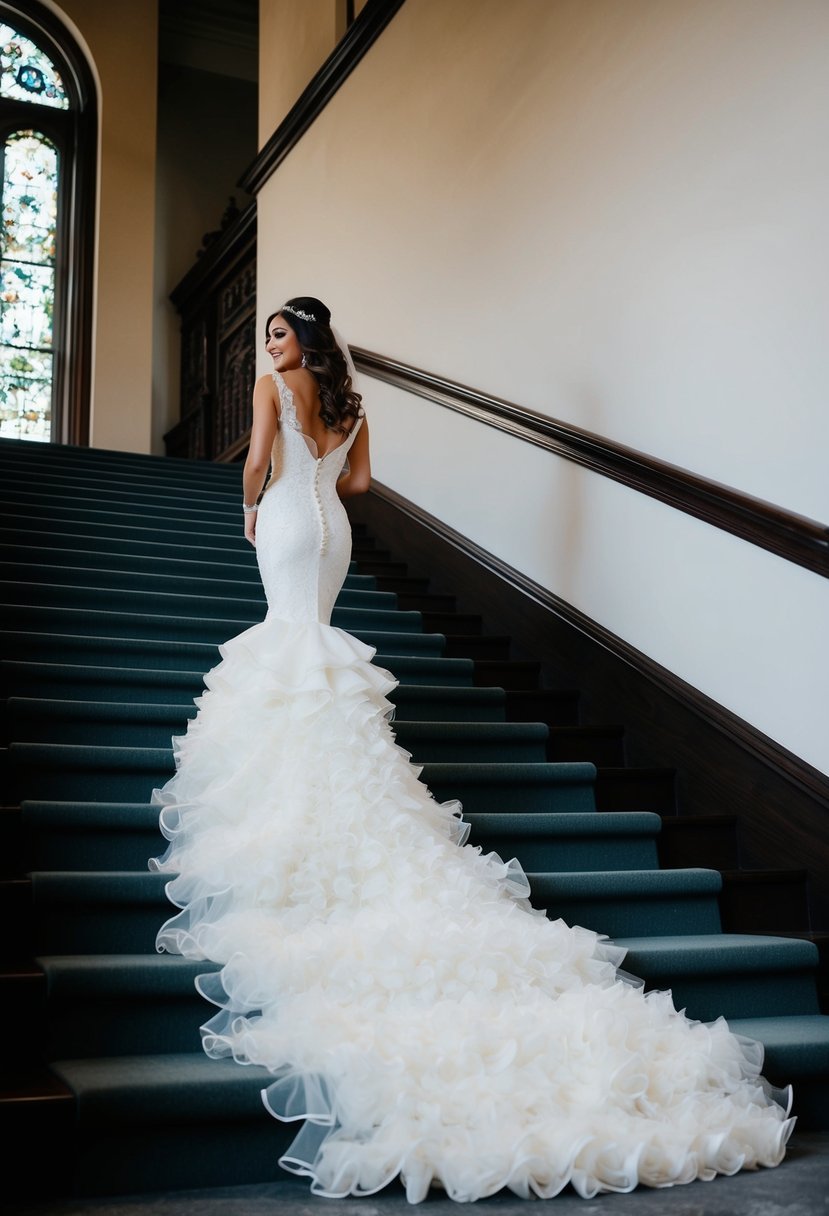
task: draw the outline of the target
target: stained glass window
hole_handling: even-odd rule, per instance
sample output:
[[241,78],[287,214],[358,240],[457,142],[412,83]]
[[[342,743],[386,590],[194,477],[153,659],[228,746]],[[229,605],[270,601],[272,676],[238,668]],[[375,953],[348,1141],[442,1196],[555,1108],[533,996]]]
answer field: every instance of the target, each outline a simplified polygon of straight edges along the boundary
[[68,115],[55,112],[70,110],[70,98],[55,62],[36,42],[10,25],[0,21],[0,100],[4,122],[0,135],[0,436],[47,441],[51,439],[53,402],[56,393],[53,322],[56,304],[56,246],[59,184]]
[[94,270],[97,122],[96,85],[91,64],[49,0],[27,0],[10,3],[0,0],[0,436],[85,445],[89,441]]
[[51,61],[36,44],[6,24],[0,23],[0,96],[26,101],[67,110],[69,103],[60,75]]
[[51,438],[52,338],[55,291],[55,250],[58,178],[58,153],[52,141],[33,130],[16,132],[8,137],[3,150],[2,223],[0,270],[0,436],[47,441]]

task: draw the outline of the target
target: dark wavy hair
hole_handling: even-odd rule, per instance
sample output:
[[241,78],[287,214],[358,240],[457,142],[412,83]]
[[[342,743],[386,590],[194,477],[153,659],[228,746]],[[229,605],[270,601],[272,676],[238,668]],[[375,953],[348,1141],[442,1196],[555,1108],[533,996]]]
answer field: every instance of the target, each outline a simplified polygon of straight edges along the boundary
[[[306,358],[305,366],[314,376],[319,386],[320,404],[320,416],[326,427],[345,433],[349,430],[344,424],[347,419],[357,419],[361,413],[361,394],[355,391],[345,358],[332,331],[330,310],[320,300],[313,297],[293,297],[268,317],[265,327],[265,336],[267,342],[271,323],[276,316],[281,316],[284,322],[294,333]],[[314,319],[309,320],[297,315],[297,311]],[[285,312],[286,308],[297,310]]]

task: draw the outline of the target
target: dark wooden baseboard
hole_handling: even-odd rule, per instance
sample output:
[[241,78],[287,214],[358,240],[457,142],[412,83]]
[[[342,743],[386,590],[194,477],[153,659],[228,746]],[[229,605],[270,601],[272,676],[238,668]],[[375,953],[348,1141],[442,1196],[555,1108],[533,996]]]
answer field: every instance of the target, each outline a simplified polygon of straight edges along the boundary
[[375,482],[367,495],[347,500],[352,521],[365,523],[383,546],[409,565],[411,574],[429,576],[432,591],[455,594],[459,611],[480,613],[488,633],[507,634],[513,639],[513,657],[541,661],[544,685],[556,689],[579,689],[580,720],[585,724],[623,724],[628,765],[676,769],[678,813],[692,815],[739,815],[741,864],[747,868],[806,869],[809,874],[812,929],[829,928],[829,779],[813,767],[562,600],[393,491]]

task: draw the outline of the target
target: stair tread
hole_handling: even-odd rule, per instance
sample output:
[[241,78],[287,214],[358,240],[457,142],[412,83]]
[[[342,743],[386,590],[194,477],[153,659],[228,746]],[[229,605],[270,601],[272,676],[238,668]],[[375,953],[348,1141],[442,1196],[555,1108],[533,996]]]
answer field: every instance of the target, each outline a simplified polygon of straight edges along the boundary
[[[172,1090],[173,1095],[182,1087],[220,1086],[225,1091],[237,1088],[259,1092],[263,1082],[273,1081],[273,1074],[263,1067],[252,1064],[242,1068],[232,1059],[212,1059],[200,1050],[186,1053],[88,1058],[55,1061],[52,1066],[59,1075],[84,1088],[103,1093],[112,1088],[114,1080],[119,1087],[143,1090],[148,1086],[157,1091]],[[154,1106],[155,1118],[162,1108]]]
[[[162,614],[132,613],[121,611],[12,605],[24,613],[28,624],[40,620],[49,627],[40,632],[29,630],[11,631],[54,644],[56,631],[52,629],[53,624],[70,627],[75,623],[105,625],[110,622],[122,629],[150,627],[167,634],[185,630],[189,632],[213,633],[220,639],[243,631],[260,622],[249,619],[228,620],[216,617],[186,617]],[[378,649],[377,662],[382,646],[403,645],[416,649],[444,650],[446,640],[443,635],[419,633],[414,626],[409,632],[380,627],[387,622],[369,621],[367,611],[360,625],[349,630],[359,640],[365,640]],[[84,637],[117,642],[133,641],[143,651],[145,641],[158,641],[177,654],[185,644],[201,646],[215,654],[220,643],[199,638],[186,637],[172,641],[169,636],[157,638],[141,636],[126,638],[116,635],[99,635],[90,633]],[[0,603],[0,615],[8,607]]]
[[585,762],[557,762],[485,761],[472,764],[468,762],[429,762],[423,766],[424,773],[436,778],[451,778],[460,770],[474,769],[470,775],[482,780],[497,778],[505,778],[511,781],[521,780],[529,782],[547,780],[554,778],[592,782],[595,776],[595,766]]
[[34,1065],[14,1075],[0,1087],[0,1106],[7,1104],[16,1108],[21,1105],[48,1104],[49,1107],[75,1104],[75,1095],[66,1083],[54,1073],[38,1065]]
[[633,779],[638,776],[649,775],[647,776],[673,777],[676,772],[675,768],[640,765],[634,766],[601,766],[599,770],[601,775],[621,779]]
[[808,869],[769,869],[765,870],[745,869],[732,869],[720,871],[724,879],[732,883],[740,883],[746,885],[762,885],[784,881],[802,881],[808,877]]
[[667,893],[676,894],[682,892],[717,894],[722,886],[718,871],[698,868],[649,870],[544,872],[528,872],[527,876],[531,884],[564,895],[584,890],[589,891],[592,897],[616,899],[623,894],[629,897],[644,897]]
[[[196,708],[175,703],[155,702],[133,703],[129,702],[45,699],[13,696],[6,699],[10,713],[37,717],[63,719],[75,717],[92,721],[129,720],[179,721]],[[547,739],[548,728],[544,723],[512,722],[442,721],[438,719],[423,722],[396,715],[393,724],[395,728],[405,726],[408,734],[414,736],[438,733],[461,736],[473,735],[490,739],[529,738]]]
[[[60,599],[69,606],[69,599],[114,596],[153,596],[169,603],[181,597],[212,602],[216,600],[253,607],[262,617],[266,609],[265,592],[258,577],[220,577],[192,572],[185,573],[133,572],[116,569],[66,566],[38,567],[35,572],[23,563],[0,562],[0,589],[15,589],[14,601],[19,603],[25,590],[41,604],[45,603],[42,592]],[[365,584],[373,582],[370,576],[348,575],[337,598],[336,606],[376,608],[387,611],[420,612],[419,607],[399,604],[397,595]]]
[[[114,648],[116,644],[121,647],[145,653],[162,655],[166,653],[177,655],[192,654],[212,663],[217,661],[218,649],[213,643],[184,641],[174,642],[153,638],[148,639],[105,637],[90,635],[50,634],[47,639],[50,643],[84,650],[95,644],[102,644]],[[192,680],[194,673],[201,676],[207,668],[162,668],[75,664],[42,660],[18,660],[2,659],[0,663],[0,670],[25,663],[27,668],[36,667],[39,671],[75,669],[79,672],[90,672],[96,675],[110,672],[133,673],[141,678],[170,677],[186,677]],[[398,661],[405,659],[406,665],[434,671],[465,671],[472,674],[473,661],[460,658],[449,659],[438,656],[388,656],[378,652],[374,661],[381,666],[391,657]],[[20,641],[32,644],[44,642],[44,634],[0,631],[0,638],[12,638],[6,644],[14,648]],[[434,685],[425,686],[421,684],[413,687],[454,688],[463,687],[487,693],[491,687]]]
[[[659,816],[651,812],[525,812],[518,814],[507,812],[470,812],[463,814],[463,819],[478,829],[485,828],[489,833],[506,832],[517,837],[543,832],[556,836],[566,836],[576,832],[589,835],[653,835],[660,830]],[[159,808],[151,803],[125,803],[65,801],[28,799],[23,801],[20,808],[9,808],[9,813],[22,814],[24,819],[53,826],[71,824],[74,820],[84,827],[108,825],[129,828],[157,825]],[[15,880],[25,884],[29,879]]]
[[770,1017],[730,1018],[728,1024],[733,1033],[761,1042],[766,1050],[764,1072],[772,1067],[779,1071],[781,1082],[794,1083],[795,1103],[798,1097],[797,1078],[813,1081],[829,1070],[829,1015],[821,1013]]
[[37,961],[48,981],[50,999],[65,1000],[67,996],[74,998],[106,993],[108,997],[144,999],[154,995],[198,995],[194,982],[197,976],[219,971],[219,964],[190,960],[169,955],[153,954],[135,955],[120,954],[116,955],[75,955],[39,956]]
[[[169,609],[178,603],[194,612],[198,605],[218,604],[230,614],[245,612],[244,618],[203,616],[197,613],[183,619],[239,624],[259,623],[263,618],[264,597],[260,605],[259,599],[223,595],[209,596],[197,593],[170,592],[165,590],[85,586],[81,588],[67,588],[64,584],[24,583],[17,581],[13,585],[17,590],[34,589],[38,594],[35,602],[9,598],[10,584],[0,582],[0,612],[11,607],[37,611],[100,613],[129,615],[139,602],[146,601],[154,611],[140,615],[172,619],[182,619],[178,613],[172,618]],[[356,614],[367,621],[409,622],[418,627],[422,624],[422,614],[412,610],[404,610],[385,605],[386,592],[351,592],[351,597],[366,597],[365,605],[335,604],[334,615]],[[85,606],[79,601],[88,599],[95,601],[99,594],[123,606],[117,608]],[[58,591],[65,602],[48,603],[43,594]],[[76,603],[65,603],[66,592],[71,592]]]
[[625,726],[613,724],[602,725],[598,724],[576,724],[571,726],[557,726],[549,728],[553,734],[562,736],[566,735],[593,736],[624,734]]
[[609,812],[600,814],[593,812],[536,812],[528,811],[521,814],[492,812],[470,812],[464,814],[464,819],[478,826],[484,826],[494,831],[507,831],[511,834],[522,835],[543,831],[553,835],[566,835],[576,831],[599,835],[613,834],[620,832],[627,834],[651,834],[659,830],[659,817],[651,812]]
[[707,815],[694,815],[684,813],[677,815],[666,815],[662,816],[664,826],[666,830],[685,827],[704,827],[725,822],[732,823],[738,823],[738,816],[726,813],[719,813]]
[[708,935],[677,935],[646,937],[626,937],[614,939],[616,943],[641,962],[669,962],[672,974],[695,974],[702,970],[713,972],[736,972],[751,971],[761,962],[788,969],[814,968],[817,962],[817,950],[813,943],[800,939],[778,937],[774,935],[713,933]]
[[[159,577],[168,577],[166,566],[173,577],[190,571],[195,578],[216,577],[207,573],[218,568],[222,570],[221,579],[242,585],[262,583],[254,557],[241,552],[234,553],[232,563],[226,551],[219,555],[198,557],[128,554],[109,551],[104,559],[98,550],[45,544],[13,544],[4,536],[0,541],[0,549],[13,563],[83,570],[98,568],[103,560],[107,562],[106,569],[111,572],[135,572],[143,575],[156,573]],[[347,577],[374,580],[372,575],[359,575],[352,570]]]
[[[157,762],[165,763],[173,747],[150,747],[92,744],[25,742],[11,742],[7,750],[13,756],[43,763],[89,762],[95,759],[122,767],[128,761],[143,767],[151,767]],[[437,761],[427,763],[424,767],[437,776],[450,776],[457,771],[473,767],[475,775],[482,779],[502,776],[514,780],[547,780],[551,779],[592,781],[595,775],[595,766],[586,762],[510,761]],[[488,723],[488,726],[509,725]]]

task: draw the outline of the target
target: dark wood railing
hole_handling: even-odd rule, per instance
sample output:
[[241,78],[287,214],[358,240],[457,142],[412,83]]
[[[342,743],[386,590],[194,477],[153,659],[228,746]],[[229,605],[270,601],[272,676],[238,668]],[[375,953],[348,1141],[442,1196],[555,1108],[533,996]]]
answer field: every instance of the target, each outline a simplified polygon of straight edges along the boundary
[[[829,526],[576,426],[359,347],[351,347],[357,370],[503,431],[665,503],[825,577],[829,577]],[[254,311],[255,243],[230,234],[217,258],[226,271],[214,296],[199,289],[186,294],[178,287],[179,298],[192,306],[183,313],[182,401],[189,402],[181,422],[168,436],[168,454],[228,461],[242,458],[248,446],[255,357]],[[231,260],[232,249],[240,256]]]
[[724,530],[825,577],[829,577],[829,525],[758,498],[592,432],[365,349],[354,347],[352,352],[357,370],[545,449]]

